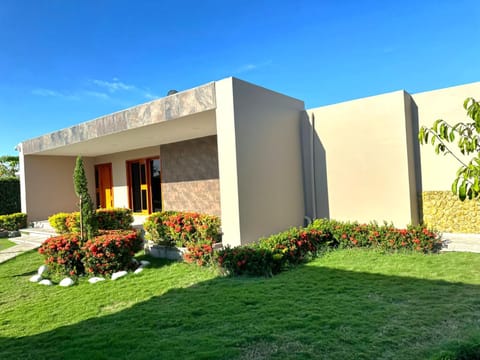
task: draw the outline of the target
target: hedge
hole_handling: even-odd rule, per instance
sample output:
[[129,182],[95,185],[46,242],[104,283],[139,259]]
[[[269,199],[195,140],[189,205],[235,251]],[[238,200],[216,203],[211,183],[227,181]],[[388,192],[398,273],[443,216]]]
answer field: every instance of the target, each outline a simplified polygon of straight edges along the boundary
[[21,211],[20,189],[20,180],[17,178],[0,178],[0,215],[10,214],[17,213]]
[[[134,218],[130,209],[122,208],[113,208],[111,209],[96,209],[95,216],[99,230],[127,230],[131,229]],[[77,233],[80,231],[79,212],[67,213],[62,212],[53,215],[48,218],[50,225],[60,234],[73,233]]]
[[13,213],[15,214],[4,215],[0,215],[0,229],[2,229],[10,231],[16,231],[20,229],[28,227],[27,226],[27,215],[23,213]]

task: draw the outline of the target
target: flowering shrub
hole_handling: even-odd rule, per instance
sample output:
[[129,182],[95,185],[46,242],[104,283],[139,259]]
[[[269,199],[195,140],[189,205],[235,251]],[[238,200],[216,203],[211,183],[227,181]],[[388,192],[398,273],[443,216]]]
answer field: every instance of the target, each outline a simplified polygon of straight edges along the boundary
[[213,265],[215,262],[214,254],[214,250],[211,242],[207,241],[201,242],[191,242],[187,244],[187,252],[183,256],[184,260],[189,263],[195,263],[200,266]]
[[273,254],[269,250],[254,245],[250,246],[240,246],[232,248],[227,247],[219,251],[216,260],[221,270],[228,275],[240,275],[263,276],[272,276],[274,267],[275,267]]
[[156,212],[151,214],[146,220],[143,225],[145,232],[145,239],[150,240],[159,245],[163,245],[172,246],[173,244],[171,238],[167,236],[167,227],[164,223],[168,218],[168,217],[177,213],[178,212],[172,211],[164,211],[162,212]]
[[205,242],[211,245],[221,241],[220,220],[217,216],[206,215],[197,213],[181,212],[166,211],[152,214],[143,225],[146,232],[146,240],[152,240],[154,243],[162,245],[186,247],[190,244],[195,243],[201,243]]
[[321,219],[316,219],[309,227],[331,233],[334,241],[339,247],[344,248],[360,247],[377,248],[387,251],[408,250],[426,253],[437,252],[442,248],[442,242],[438,233],[421,225],[413,226],[409,226],[405,229],[397,229],[391,224],[387,224],[379,225],[375,223],[365,224],[360,224],[356,222],[341,222],[333,220]]
[[83,247],[84,252],[84,256],[82,260],[87,274],[93,274],[106,275],[121,270],[126,270],[132,266],[131,260],[135,253],[142,249],[143,242],[138,233],[133,230],[125,230],[121,231],[104,231],[101,235],[97,236],[92,239],[87,241]]
[[76,276],[84,273],[84,267],[81,261],[83,253],[79,236],[74,234],[66,234],[63,235],[52,237],[43,242],[38,251],[38,252],[44,256],[46,266],[47,264],[50,273],[57,275],[65,275]]
[[74,212],[67,215],[65,222],[65,226],[68,228],[68,233],[79,233],[80,231],[80,213],[78,212]]
[[279,273],[284,266],[290,266],[299,264],[317,256],[320,251],[334,244],[330,232],[312,228],[292,228],[288,230],[271,236],[267,238],[261,238],[259,241],[259,247],[270,251],[273,255],[275,265],[273,269],[273,273]]
[[112,209],[97,209],[95,214],[98,224],[98,228],[101,230],[126,230],[131,229],[134,219],[132,214],[132,210],[124,208],[116,208]]

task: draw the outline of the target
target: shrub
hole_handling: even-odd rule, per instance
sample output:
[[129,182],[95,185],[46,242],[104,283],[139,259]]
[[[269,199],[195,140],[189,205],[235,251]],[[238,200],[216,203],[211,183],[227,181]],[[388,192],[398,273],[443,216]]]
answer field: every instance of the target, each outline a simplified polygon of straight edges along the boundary
[[[134,221],[131,209],[118,208],[113,209],[97,209],[95,213],[95,218],[100,230],[126,230],[131,229],[131,225]],[[61,234],[66,233],[76,233],[80,232],[80,212],[66,213],[61,212],[53,215],[48,218],[49,223],[56,231],[56,232]]]
[[0,215],[16,213],[21,211],[20,192],[20,182],[18,178],[0,178]]
[[105,231],[101,234],[87,241],[83,247],[84,253],[83,262],[86,274],[92,274],[107,275],[120,270],[127,270],[133,266],[131,260],[135,253],[142,249],[143,242],[138,233],[133,230],[123,230],[121,231]]
[[220,219],[216,216],[185,212],[180,212],[166,211],[152,214],[143,225],[146,232],[146,240],[152,240],[155,244],[184,247],[194,243],[206,243],[212,245],[221,241]]
[[84,273],[84,267],[81,260],[83,255],[80,238],[77,234],[67,234],[58,236],[51,237],[44,241],[37,252],[43,255],[45,259],[45,263],[48,267],[50,273],[54,275],[64,275],[77,276]]
[[325,249],[334,244],[331,234],[327,231],[313,228],[292,228],[288,230],[271,236],[267,238],[260,238],[258,247],[268,250],[273,254],[274,264],[273,272],[278,273],[283,267],[296,265],[306,261],[317,256],[320,251]]
[[15,231],[27,227],[27,214],[21,213],[13,213],[15,214],[4,215],[0,215],[0,229],[2,229],[10,231]]
[[126,230],[131,229],[134,219],[132,214],[132,210],[124,208],[116,208],[112,209],[97,209],[95,215],[100,230]]
[[405,229],[397,229],[391,224],[387,224],[379,225],[375,223],[365,224],[360,224],[356,222],[341,222],[333,220],[321,219],[316,219],[309,227],[331,233],[333,237],[333,241],[341,248],[365,247],[370,248],[378,248],[385,251],[394,251],[403,250],[416,251],[425,253],[438,252],[443,245],[438,232],[429,229],[422,225],[413,226],[409,226]]
[[67,228],[69,233],[80,233],[80,212],[75,212],[71,213],[67,216],[65,224]]
[[191,242],[187,244],[187,252],[184,253],[183,258],[186,262],[195,263],[200,266],[213,265],[215,264],[214,251],[213,247],[211,242],[207,241],[201,242]]
[[173,242],[171,238],[167,236],[167,227],[164,223],[168,218],[168,217],[177,213],[178,212],[172,211],[162,211],[153,213],[147,218],[143,225],[145,232],[145,239],[150,240],[159,245],[174,246]]
[[71,215],[68,213],[61,212],[53,215],[48,218],[49,224],[55,229],[57,233],[62,234],[64,234],[70,232],[66,222],[68,217]]
[[228,275],[239,275],[262,276],[270,276],[273,274],[274,260],[272,252],[266,249],[254,246],[239,246],[234,248],[226,247],[218,252],[217,261],[219,266],[224,273]]

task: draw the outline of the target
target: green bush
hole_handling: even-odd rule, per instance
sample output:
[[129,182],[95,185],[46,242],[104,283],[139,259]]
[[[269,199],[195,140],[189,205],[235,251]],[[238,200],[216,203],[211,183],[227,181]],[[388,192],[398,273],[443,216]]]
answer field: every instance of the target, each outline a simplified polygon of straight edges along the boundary
[[27,215],[23,213],[13,213],[15,214],[4,215],[0,215],[0,229],[2,229],[10,231],[15,231],[27,227]]
[[201,243],[206,243],[212,245],[221,241],[220,219],[216,216],[195,213],[183,212],[166,211],[155,213],[149,216],[144,224],[144,228],[146,232],[146,239],[161,245],[186,247],[190,244]]
[[167,234],[168,229],[164,222],[172,215],[178,214],[176,211],[164,211],[153,213],[147,218],[143,225],[145,232],[145,239],[153,242],[159,245],[173,246],[174,245],[173,241]]
[[62,212],[53,215],[48,218],[49,224],[55,229],[57,233],[61,234],[65,234],[69,232],[70,232],[68,227],[66,223],[67,219],[70,215],[70,213],[66,213]]
[[354,248],[359,247],[380,249],[387,252],[398,251],[413,251],[427,253],[435,253],[441,249],[442,242],[438,233],[423,226],[409,226],[405,229],[398,229],[389,224],[379,225],[375,223],[365,224],[360,224],[356,222],[343,222],[325,219],[318,219],[305,228],[292,228],[286,231],[259,240],[257,244],[223,249],[213,258],[224,273],[234,275],[262,275],[275,274],[285,269],[308,261],[327,249],[340,248]]
[[20,189],[20,182],[18,178],[0,178],[0,215],[10,214],[17,213],[21,211]]
[[274,273],[274,269],[276,266],[272,252],[269,250],[254,245],[250,246],[238,246],[233,248],[227,247],[219,251],[216,258],[218,265],[223,273],[227,275],[238,276],[238,275],[261,276],[270,276]]
[[319,252],[333,246],[334,242],[329,232],[313,228],[292,228],[288,230],[271,236],[267,238],[261,238],[258,243],[258,247],[268,250],[272,253],[275,264],[272,272],[276,273],[280,272],[283,267],[293,266],[309,260],[317,256]]
[[333,242],[341,248],[351,248],[358,247],[377,248],[386,251],[395,251],[404,250],[421,252],[426,253],[438,252],[442,246],[442,242],[438,233],[434,230],[429,229],[423,225],[409,226],[405,229],[397,229],[391,224],[378,225],[377,223],[363,224],[356,222],[340,222],[335,220],[321,219],[317,219],[308,227],[318,230],[331,233],[333,238]]
[[137,232],[133,230],[112,230],[110,231],[102,231],[100,235],[96,236],[82,245],[79,234],[65,234],[49,238],[40,247],[38,252],[44,256],[44,261],[48,268],[49,274],[57,277],[62,276],[79,276],[85,273],[96,275],[108,275],[116,271],[129,269],[133,266],[131,261],[136,252],[141,250],[143,242]]
[[143,241],[139,235],[135,230],[121,230],[117,231],[106,231],[99,235],[87,241],[83,247],[84,255],[82,260],[86,274],[109,275],[117,271],[130,269],[134,266],[131,260],[137,251],[142,250]]
[[95,213],[96,218],[98,223],[98,228],[101,230],[128,230],[132,228],[132,224],[134,220],[132,213],[132,210],[124,208],[115,208],[111,209],[97,209]]
[[[126,230],[131,229],[131,226],[134,220],[131,209],[119,208],[113,209],[97,209],[95,213],[95,218],[98,224],[99,230]],[[49,223],[56,231],[56,232],[61,234],[68,233],[80,233],[80,212],[66,213],[61,212],[53,215],[48,218]]]
[[82,262],[83,252],[79,235],[77,234],[65,234],[54,237],[51,237],[44,241],[38,250],[39,253],[44,256],[44,261],[48,268],[49,274],[53,276],[60,276],[64,275],[71,276],[77,276],[84,273],[84,267]]

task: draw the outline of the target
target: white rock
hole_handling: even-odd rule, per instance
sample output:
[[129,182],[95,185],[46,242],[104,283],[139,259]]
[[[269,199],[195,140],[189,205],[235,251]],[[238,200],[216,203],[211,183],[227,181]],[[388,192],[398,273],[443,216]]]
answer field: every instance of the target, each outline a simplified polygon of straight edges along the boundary
[[128,274],[127,271],[119,271],[114,273],[113,273],[111,277],[111,280],[117,280],[117,279],[127,275]]
[[142,260],[140,261],[141,265],[145,267],[145,266],[149,266],[150,264],[150,262],[146,260]]
[[37,283],[38,282],[42,280],[42,276],[38,274],[34,275],[28,280],[31,282]]
[[134,273],[134,274],[138,274],[142,272],[144,269],[141,265],[140,267],[135,270]]
[[131,261],[132,264],[137,265],[139,264],[138,260],[134,258],[132,258]]
[[88,282],[92,284],[106,280],[104,279],[106,278],[97,277],[93,277],[89,279]]
[[74,285],[74,281],[71,278],[67,277],[67,278],[62,279],[59,284],[59,286],[66,287],[68,287]]
[[47,270],[47,266],[45,265],[43,265],[39,267],[37,273],[39,274],[37,275],[41,275]]
[[39,284],[49,286],[53,285],[53,284],[50,280],[46,279],[44,279],[40,281]]

